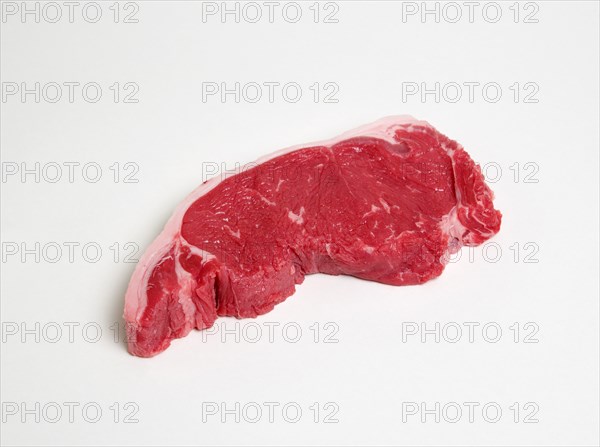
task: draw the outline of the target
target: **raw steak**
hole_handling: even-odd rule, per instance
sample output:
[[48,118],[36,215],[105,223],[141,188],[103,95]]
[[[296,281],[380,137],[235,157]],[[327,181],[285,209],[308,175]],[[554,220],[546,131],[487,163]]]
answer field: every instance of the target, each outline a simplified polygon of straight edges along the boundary
[[342,274],[393,285],[421,284],[440,275],[449,255],[464,245],[479,245],[499,231],[501,215],[492,205],[493,194],[486,184],[479,168],[460,145],[439,133],[429,123],[402,116],[386,118],[349,132],[329,141],[285,149],[260,160],[250,168],[224,179],[216,177],[202,184],[179,205],[162,232],[147,250],[139,262],[127,289],[124,316],[127,324],[129,351],[136,356],[150,357],[166,349],[173,339],[185,336],[194,328],[201,330],[211,327],[218,316],[255,317],[269,311],[292,294],[308,273]]

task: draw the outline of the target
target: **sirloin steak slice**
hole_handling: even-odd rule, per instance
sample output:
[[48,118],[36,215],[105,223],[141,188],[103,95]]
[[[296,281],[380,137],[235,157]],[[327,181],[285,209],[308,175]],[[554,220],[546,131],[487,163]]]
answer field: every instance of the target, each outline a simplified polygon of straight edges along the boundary
[[305,275],[315,273],[342,274],[393,285],[421,284],[440,275],[449,255],[464,245],[479,245],[499,231],[501,215],[492,205],[493,194],[486,184],[479,168],[459,144],[439,133],[426,122],[402,116],[386,118],[349,132],[329,141],[294,147],[277,152],[225,179],[213,178],[201,185],[179,205],[162,232],[147,250],[137,265],[127,290],[124,316],[127,324],[129,351],[136,356],[150,357],[166,349],[173,339],[185,336],[194,328],[202,330],[211,327],[218,316],[255,317],[265,313],[294,293],[296,284],[302,283]]

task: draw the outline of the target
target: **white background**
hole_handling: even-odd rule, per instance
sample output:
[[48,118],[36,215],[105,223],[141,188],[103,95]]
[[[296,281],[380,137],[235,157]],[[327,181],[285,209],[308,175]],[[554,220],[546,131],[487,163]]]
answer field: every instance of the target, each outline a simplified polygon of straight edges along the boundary
[[[77,89],[73,104],[8,96],[1,103],[2,162],[34,167],[34,163],[97,162],[104,170],[98,183],[85,182],[78,170],[73,184],[64,177],[56,183],[10,175],[1,183],[3,260],[1,277],[3,445],[401,444],[412,445],[598,445],[598,433],[598,53],[598,2],[538,2],[537,23],[524,23],[525,4],[517,24],[510,3],[501,3],[502,19],[492,24],[483,17],[481,2],[470,24],[465,6],[459,23],[403,15],[401,2],[340,2],[335,23],[315,23],[308,2],[298,23],[288,23],[277,8],[274,22],[251,23],[212,16],[203,24],[201,2],[138,2],[137,23],[114,23],[110,3],[102,3],[103,17],[94,25],[82,19],[80,3],[71,24],[66,17],[56,23],[9,15],[1,25],[1,76],[4,89],[8,83],[98,82],[104,91],[100,101],[88,104]],[[491,185],[505,219],[486,262],[480,249],[467,251],[437,279],[418,287],[392,287],[346,277],[310,276],[287,301],[255,321],[217,320],[217,328],[236,331],[240,337],[194,332],[151,360],[131,357],[109,328],[121,319],[124,291],[135,264],[114,261],[110,245],[134,242],[143,250],[156,235],[178,202],[201,182],[203,162],[245,163],[282,147],[333,137],[341,132],[391,114],[413,114],[464,145],[476,161],[501,168],[502,176]],[[297,82],[304,88],[301,100],[293,104],[276,95],[274,103],[202,99],[202,82]],[[502,98],[493,104],[480,94],[451,103],[445,98],[401,97],[404,83],[497,82],[502,88]],[[6,243],[98,243],[104,250],[98,263],[87,262],[77,249],[72,264],[65,253],[57,263],[6,254]],[[440,418],[402,415],[405,402],[425,403],[428,410],[454,401],[462,406],[463,416],[454,424],[452,408]],[[461,340],[450,344],[451,331],[436,344],[434,336],[406,335],[411,323],[464,328]],[[138,84],[137,103],[114,103],[110,86],[117,82]],[[317,82],[338,84],[337,103],[314,102],[309,86]],[[109,165],[136,162],[138,183],[114,182]],[[202,409],[211,404],[248,408],[237,423],[234,415],[207,415]],[[514,100],[513,83],[536,83],[535,103]],[[299,422],[286,422],[280,409],[288,402],[303,409]],[[104,411],[96,424],[84,420],[81,408],[90,402]],[[481,409],[488,402],[503,409],[498,423],[485,421]],[[13,404],[33,408],[46,408],[36,423],[35,415],[9,414]],[[303,330],[299,342],[291,343],[281,331],[286,322]],[[96,343],[84,339],[81,328],[87,323],[104,331]],[[495,344],[482,337],[485,323],[503,330]],[[263,407],[262,419],[251,424],[253,401]],[[470,344],[464,322],[479,323]],[[270,422],[264,402],[275,402],[274,422]],[[471,423],[464,402],[478,403]],[[71,424],[64,401],[77,403]],[[35,333],[10,335],[23,323]],[[64,324],[78,324],[71,343]],[[53,401],[64,409],[54,424]],[[263,331],[256,343],[249,342],[257,326]],[[522,422],[534,408],[536,424]],[[63,327],[63,334],[53,343],[55,325]],[[278,323],[271,344],[267,325]],[[134,407],[136,423],[123,422]],[[496,247],[503,251],[499,261],[491,262]],[[517,423],[511,406],[517,401],[520,409]],[[535,174],[526,183],[523,176],[538,166]],[[323,340],[333,329],[335,344]],[[320,410],[317,420],[311,407],[317,401]],[[336,424],[322,421],[332,411]],[[515,180],[514,163],[520,163],[520,176]],[[122,409],[114,422],[114,402]],[[514,322],[521,329],[515,341]]]

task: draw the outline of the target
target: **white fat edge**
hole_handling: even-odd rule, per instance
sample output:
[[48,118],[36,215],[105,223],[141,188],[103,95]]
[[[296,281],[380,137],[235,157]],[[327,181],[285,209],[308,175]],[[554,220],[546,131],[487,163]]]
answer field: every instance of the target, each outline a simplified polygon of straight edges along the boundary
[[147,305],[147,294],[141,292],[146,292],[150,276],[155,268],[170,250],[172,246],[171,242],[165,245],[159,245],[155,240],[146,251],[138,263],[130,280],[126,294],[125,301],[124,317],[127,323],[138,323]]
[[178,301],[182,308],[186,319],[186,323],[189,323],[193,325],[196,311],[195,305],[192,299],[193,287],[196,283],[196,282],[191,273],[184,269],[181,265],[179,259],[181,252],[180,246],[178,244],[175,249],[175,270],[180,288],[178,295]]
[[416,126],[433,128],[428,122],[418,120],[409,115],[398,115],[385,117],[376,121],[353,129],[343,133],[331,139],[296,145],[285,148],[262,157],[255,161],[252,165],[259,164],[270,160],[274,158],[298,150],[318,146],[330,147],[341,141],[360,136],[365,137],[372,137],[381,139],[391,143],[396,143],[395,136],[395,131],[401,129],[414,130]]
[[[184,214],[193,203],[219,185],[224,179],[220,176],[215,176],[200,185],[193,191],[178,205],[162,231],[146,250],[137,264],[129,283],[125,298],[125,309],[124,316],[127,322],[139,322],[147,304],[146,290],[150,274],[162,257],[167,253],[178,238],[187,243],[179,233]],[[379,138],[391,143],[395,143],[394,135],[396,130],[402,128],[414,131],[414,126],[421,126],[432,127],[425,121],[420,121],[408,115],[398,115],[385,117],[372,123],[361,126],[341,134],[332,139],[291,146],[262,157],[255,161],[244,165],[240,172],[245,172],[255,166],[283,155],[305,148],[320,146],[330,147],[341,141],[358,136]]]
[[[439,145],[441,146],[443,150],[445,150],[447,154],[451,157],[453,157],[455,150],[449,147],[443,142]],[[463,149],[461,145],[458,143],[456,143],[458,149]]]
[[[200,256],[203,264],[216,257],[214,255],[193,245],[189,244],[182,238],[178,234],[178,238],[163,245],[158,246],[162,239],[157,238],[148,248],[138,263],[130,281],[126,294],[124,318],[127,322],[132,323],[133,322],[138,323],[146,308],[147,304],[147,293],[142,293],[147,290],[150,277],[155,268],[164,260],[167,253],[176,245],[176,255],[175,259],[176,271],[180,279],[182,272],[177,272],[178,268],[185,271],[181,266],[178,260],[178,255],[180,252],[180,246],[186,245],[192,254]],[[160,247],[155,250],[150,250],[155,246]]]
[[[456,253],[463,246],[462,237],[468,230],[460,221],[458,218],[457,211],[460,208],[464,209],[468,216],[485,226],[483,222],[475,216],[470,214],[470,208],[462,205],[462,195],[459,187],[454,187],[457,204],[447,215],[443,217],[439,227],[451,237],[458,239],[458,243],[453,247],[449,247],[450,254]],[[447,146],[444,142],[440,145],[447,153],[451,160],[453,171],[455,174],[455,163],[454,154],[457,151]],[[464,150],[463,146],[456,142],[457,150]],[[491,236],[493,233],[491,231],[487,233]]]
[[439,227],[443,233],[449,237],[450,241],[449,245],[440,259],[443,264],[447,264],[451,255],[456,253],[463,247],[462,238],[467,229],[460,221],[457,214],[458,204],[450,210],[450,212],[442,217],[439,223]]

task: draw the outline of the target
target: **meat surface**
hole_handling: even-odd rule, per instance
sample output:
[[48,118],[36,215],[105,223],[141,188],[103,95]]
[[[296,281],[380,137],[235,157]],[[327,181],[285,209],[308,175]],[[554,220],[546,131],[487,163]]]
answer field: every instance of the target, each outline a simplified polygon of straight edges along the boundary
[[480,245],[499,231],[501,215],[492,205],[493,194],[486,184],[479,168],[459,144],[438,132],[429,123],[404,116],[386,118],[346,133],[329,141],[289,148],[273,154],[227,178],[215,177],[201,185],[179,205],[162,232],[147,250],[137,265],[126,294],[124,317],[127,325],[129,351],[136,356],[150,357],[166,349],[173,339],[185,336],[193,329],[209,329],[218,316],[253,317],[266,313],[295,292],[295,285],[302,283],[305,276],[313,273],[342,274],[393,285],[421,284],[440,275],[449,256],[465,245]]

